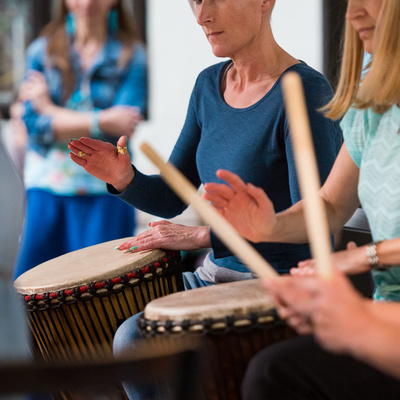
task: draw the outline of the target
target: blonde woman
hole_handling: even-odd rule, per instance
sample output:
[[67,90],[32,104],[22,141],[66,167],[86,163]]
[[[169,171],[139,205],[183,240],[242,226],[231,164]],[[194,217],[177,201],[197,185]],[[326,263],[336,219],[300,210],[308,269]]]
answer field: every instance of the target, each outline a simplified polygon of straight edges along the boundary
[[[325,202],[331,233],[335,232],[348,220],[360,202],[367,216],[375,243],[334,254],[333,259],[345,273],[371,270],[376,284],[375,298],[378,302],[360,298],[343,280],[339,273],[330,285],[315,278],[295,276],[279,283],[265,282],[281,316],[301,333],[313,333],[323,348],[345,354],[335,356],[320,347],[311,336],[304,336],[264,349],[250,364],[243,388],[244,398],[253,400],[286,398],[307,399],[357,399],[397,399],[400,392],[400,382],[387,374],[399,377],[398,354],[389,351],[400,328],[397,316],[400,298],[400,260],[398,248],[400,233],[400,97],[400,40],[399,32],[400,3],[396,0],[348,0],[346,33],[341,78],[335,97],[326,107],[327,115],[335,119],[343,116],[342,127],[345,141],[331,172],[319,193]],[[227,171],[219,171],[217,175],[230,185],[206,184],[206,198],[214,203],[231,223],[246,237],[255,241],[284,241],[298,243],[306,241],[302,201],[280,214],[275,214],[271,202],[260,189],[245,183],[237,176]],[[372,55],[369,68],[363,78],[362,67],[364,50]]]
[[[398,184],[400,165],[400,108],[400,77],[398,64],[389,62],[400,58],[399,28],[396,19],[400,14],[400,2],[389,0],[359,0],[348,2],[346,37],[341,78],[335,97],[325,108],[329,117],[335,119],[343,117],[341,124],[345,140],[337,159],[327,180],[320,190],[320,194],[325,203],[331,232],[335,232],[343,226],[361,203],[368,219],[373,238],[376,243],[342,252],[334,256],[345,272],[359,272],[371,268],[377,285],[375,299],[400,301],[400,268],[395,267],[380,272],[380,264],[393,264],[393,246],[384,242],[400,237],[400,188]],[[225,180],[230,186],[207,182],[205,198],[213,202],[227,219],[247,238],[255,242],[278,242],[301,243],[307,241],[302,201],[280,213],[275,213],[271,202],[262,190],[244,182],[236,175],[225,170],[217,171],[218,177]],[[364,49],[372,55],[371,64],[365,76],[361,80]]]

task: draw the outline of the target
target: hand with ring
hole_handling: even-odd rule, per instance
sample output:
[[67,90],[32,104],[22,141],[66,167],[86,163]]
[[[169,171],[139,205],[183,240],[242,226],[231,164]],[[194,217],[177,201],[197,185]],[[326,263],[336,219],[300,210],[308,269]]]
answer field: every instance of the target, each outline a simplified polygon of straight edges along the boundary
[[127,151],[127,137],[122,135],[119,139],[116,147],[110,143],[87,137],[83,137],[78,140],[72,140],[68,145],[70,152],[70,158],[77,164],[81,166],[92,175],[115,187],[117,191],[122,192],[127,188],[134,178],[134,169],[132,168],[130,155]]

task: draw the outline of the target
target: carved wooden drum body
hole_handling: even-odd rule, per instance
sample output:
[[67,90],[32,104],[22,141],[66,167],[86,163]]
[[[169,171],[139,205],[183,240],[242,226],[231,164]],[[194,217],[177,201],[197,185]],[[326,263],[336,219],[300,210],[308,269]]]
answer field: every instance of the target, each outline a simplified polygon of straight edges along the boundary
[[29,325],[33,336],[34,357],[45,359],[67,359],[108,356],[112,354],[112,345],[114,334],[121,323],[131,316],[143,310],[146,304],[159,297],[183,290],[183,284],[180,260],[180,253],[161,250],[152,250],[139,252],[117,251],[113,248],[127,239],[119,239],[72,252],[43,263],[20,276],[14,283],[15,289],[24,299],[28,312]]
[[261,349],[271,344],[295,336],[294,331],[278,318],[268,294],[257,278],[251,280],[220,284],[173,294],[150,302],[145,308],[144,316],[138,322],[141,333],[150,340],[168,340],[172,337],[196,337],[203,336],[205,344],[206,362],[203,387],[206,399],[231,400],[240,399],[240,388],[248,362]]

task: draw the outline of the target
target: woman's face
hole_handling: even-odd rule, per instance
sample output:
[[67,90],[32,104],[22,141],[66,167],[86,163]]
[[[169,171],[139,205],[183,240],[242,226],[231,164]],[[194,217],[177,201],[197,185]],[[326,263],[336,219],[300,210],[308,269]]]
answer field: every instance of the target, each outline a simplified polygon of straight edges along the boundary
[[193,0],[195,5],[195,13],[198,24],[202,26],[204,32],[212,48],[214,55],[218,57],[226,57],[233,58],[248,47],[259,35],[262,28],[263,15],[262,8],[262,0]]
[[348,0],[348,3],[346,17],[347,19],[358,33],[360,38],[363,42],[364,48],[368,53],[372,54],[374,49],[374,38],[376,30],[377,21],[380,13],[383,2],[383,0]]
[[82,20],[87,22],[94,21],[104,20],[110,10],[117,2],[117,0],[65,0],[66,6],[69,12],[74,14],[75,18],[78,20]]

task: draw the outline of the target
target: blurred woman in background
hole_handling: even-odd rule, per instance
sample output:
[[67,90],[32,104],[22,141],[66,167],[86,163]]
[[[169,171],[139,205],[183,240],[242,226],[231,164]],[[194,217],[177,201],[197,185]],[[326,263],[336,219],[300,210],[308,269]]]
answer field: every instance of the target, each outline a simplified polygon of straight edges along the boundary
[[24,106],[23,117],[28,133],[28,146],[25,159],[24,180],[27,193],[27,204],[24,229],[14,273],[14,279],[24,272],[43,262],[65,253],[102,242],[133,235],[135,225],[134,209],[108,194],[104,184],[89,174],[70,160],[67,144],[72,138],[85,136],[99,138],[114,144],[121,135],[131,137],[145,110],[147,93],[146,82],[146,53],[132,15],[123,0],[65,0],[60,5],[58,15],[44,29],[42,35],[31,44],[26,54],[26,77],[21,87],[19,96]]

